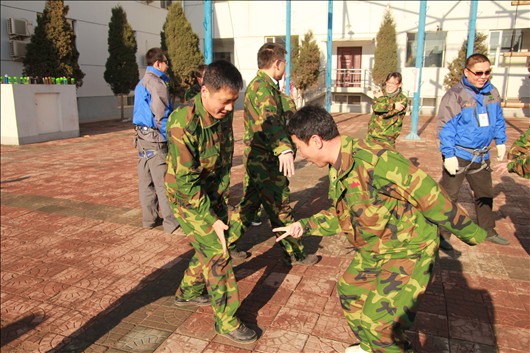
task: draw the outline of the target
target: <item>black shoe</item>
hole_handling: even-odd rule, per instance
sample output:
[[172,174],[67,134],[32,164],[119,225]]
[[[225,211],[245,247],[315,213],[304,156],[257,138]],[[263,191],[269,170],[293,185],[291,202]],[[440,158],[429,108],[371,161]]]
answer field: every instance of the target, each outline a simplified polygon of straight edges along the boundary
[[440,243],[439,247],[443,250],[448,251],[453,251],[454,249],[449,240],[444,239],[446,238],[440,237]]
[[249,328],[242,323],[241,323],[239,327],[236,329],[230,332],[221,335],[233,341],[240,343],[251,343],[256,341],[257,339],[257,334],[253,329]]
[[242,260],[247,258],[248,256],[249,258],[249,253],[245,252],[246,251],[230,250],[229,253],[232,259],[237,260]]
[[508,240],[502,237],[495,232],[493,234],[486,237],[486,240],[492,242],[496,244],[503,245],[509,245],[510,243]]
[[202,306],[206,306],[211,304],[211,299],[209,295],[205,294],[188,300],[182,298],[176,297],[175,298],[175,305],[178,306],[186,306],[191,305]]
[[318,258],[319,257],[314,254],[308,254],[305,258],[301,260],[297,260],[294,255],[290,255],[289,259],[285,258],[285,263],[290,266],[310,266],[318,262]]

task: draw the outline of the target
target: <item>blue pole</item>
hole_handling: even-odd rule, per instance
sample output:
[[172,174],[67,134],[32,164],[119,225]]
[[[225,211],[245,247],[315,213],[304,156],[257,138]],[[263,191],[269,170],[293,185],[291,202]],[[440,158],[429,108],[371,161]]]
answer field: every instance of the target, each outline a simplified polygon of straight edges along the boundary
[[285,84],[286,82],[286,90],[285,92],[289,97],[290,93],[290,80],[291,58],[291,1],[287,0],[286,3],[286,44],[287,58],[285,75],[286,77]]
[[478,1],[476,0],[472,0],[471,3],[470,17],[469,24],[468,40],[467,47],[467,53],[466,58],[470,56],[470,55],[474,53],[474,46],[476,27],[477,10],[478,6]]
[[332,32],[333,10],[333,0],[328,0],[328,20],[327,43],[327,54],[326,77],[326,108],[327,112],[331,112],[331,80],[332,58]]
[[418,123],[419,107],[420,95],[421,81],[423,62],[424,51],[425,31],[426,9],[426,0],[422,0],[420,3],[420,8],[418,32],[416,56],[416,66],[417,78],[413,101],[413,107],[411,120],[412,120],[410,133],[407,135],[405,139],[410,140],[421,140],[417,133],[418,129]]
[[204,3],[204,52],[205,64],[210,64],[213,60],[213,55],[212,32],[212,0],[205,0]]

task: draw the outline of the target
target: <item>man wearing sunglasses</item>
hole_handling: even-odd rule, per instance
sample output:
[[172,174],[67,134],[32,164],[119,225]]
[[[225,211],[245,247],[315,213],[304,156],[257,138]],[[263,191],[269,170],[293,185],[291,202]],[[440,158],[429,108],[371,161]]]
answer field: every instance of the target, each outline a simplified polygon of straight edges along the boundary
[[[506,150],[506,127],[500,103],[501,99],[497,89],[490,83],[491,68],[489,59],[485,55],[476,53],[467,58],[461,81],[446,92],[441,101],[438,114],[440,147],[444,167],[440,184],[447,192],[452,200],[457,201],[458,193],[465,177],[473,191],[478,224],[488,232],[487,240],[497,244],[508,245],[510,241],[498,235],[495,229],[495,219],[492,211],[493,197],[493,190],[490,163],[490,147],[492,140],[495,140],[498,161],[503,161]],[[449,250],[454,250],[449,240],[451,234],[445,230],[440,230],[440,249]]]

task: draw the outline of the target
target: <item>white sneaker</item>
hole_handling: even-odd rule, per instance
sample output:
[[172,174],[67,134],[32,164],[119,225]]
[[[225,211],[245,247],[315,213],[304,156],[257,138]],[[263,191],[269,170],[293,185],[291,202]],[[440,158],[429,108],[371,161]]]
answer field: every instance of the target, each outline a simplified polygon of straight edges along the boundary
[[370,353],[364,350],[363,350],[359,344],[355,345],[353,345],[347,348],[346,347],[345,353]]

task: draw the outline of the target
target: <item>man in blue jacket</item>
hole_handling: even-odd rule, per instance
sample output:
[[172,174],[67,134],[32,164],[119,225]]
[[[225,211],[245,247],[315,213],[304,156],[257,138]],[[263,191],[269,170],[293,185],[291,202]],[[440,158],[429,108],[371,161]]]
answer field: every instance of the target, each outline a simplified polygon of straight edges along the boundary
[[[498,91],[489,80],[491,72],[490,61],[485,55],[475,53],[468,57],[465,64],[462,80],[445,93],[441,101],[438,115],[440,148],[442,154],[444,167],[440,184],[447,192],[453,201],[457,201],[458,193],[465,177],[473,191],[478,224],[488,232],[487,240],[502,245],[508,245],[510,241],[498,235],[495,229],[495,219],[492,211],[493,199],[493,191],[490,164],[490,144],[494,139],[497,151],[497,161],[503,161],[506,150],[506,129],[505,122],[500,104],[501,100]],[[453,250],[450,240],[450,233],[445,230],[440,230],[441,236],[440,247],[445,250]]]
[[138,164],[139,194],[142,211],[142,223],[144,228],[153,228],[159,220],[159,208],[161,216],[163,228],[165,232],[170,234],[178,228],[179,224],[174,216],[166,195],[164,179],[167,167],[166,160],[168,149],[166,135],[166,125],[168,117],[172,110],[167,84],[170,78],[165,74],[168,68],[167,58],[161,48],[152,48],[146,54],[147,69],[144,76],[136,86],[134,103],[133,122],[136,131],[135,142],[139,157]]

